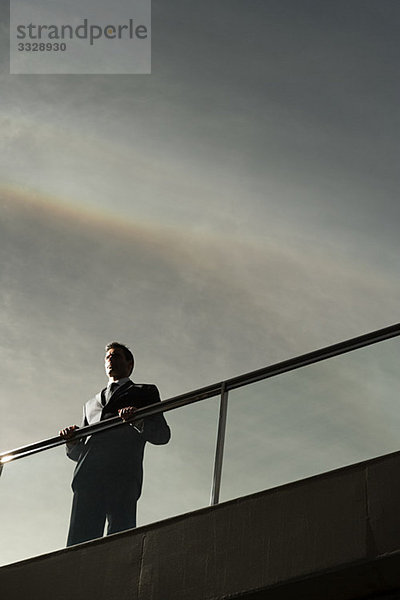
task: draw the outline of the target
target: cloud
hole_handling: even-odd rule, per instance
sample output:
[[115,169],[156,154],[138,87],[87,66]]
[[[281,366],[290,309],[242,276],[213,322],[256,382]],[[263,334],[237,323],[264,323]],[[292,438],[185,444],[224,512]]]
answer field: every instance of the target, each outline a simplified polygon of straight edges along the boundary
[[[19,344],[25,376],[17,384],[24,411],[37,398],[46,397],[35,410],[43,435],[63,419],[76,414],[83,398],[97,388],[102,372],[102,350],[105,342],[118,337],[138,348],[138,377],[156,378],[165,396],[175,394],[225,378],[395,322],[400,287],[390,271],[384,272],[360,261],[334,260],[330,251],[305,237],[291,236],[288,227],[259,243],[231,235],[218,236],[114,219],[23,196],[8,192],[3,194],[2,252],[5,258],[1,284],[4,312],[1,350],[8,365],[10,387],[14,386],[22,365],[15,359]],[[75,409],[64,387],[72,376],[77,385],[84,379],[82,393],[76,395]],[[40,385],[41,371],[46,371],[46,391]],[[48,401],[56,408],[49,417]],[[8,360],[9,345],[12,349],[12,360]],[[30,396],[23,399],[23,386]]]

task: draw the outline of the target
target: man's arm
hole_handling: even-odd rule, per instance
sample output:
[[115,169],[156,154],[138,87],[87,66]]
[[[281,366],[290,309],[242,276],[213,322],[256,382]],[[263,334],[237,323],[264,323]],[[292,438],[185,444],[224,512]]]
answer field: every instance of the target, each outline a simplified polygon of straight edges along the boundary
[[[84,444],[84,439],[80,438],[74,440],[75,431],[79,428],[76,424],[60,430],[59,435],[67,441],[66,446],[66,452],[68,457],[72,460],[76,462],[79,460]],[[87,425],[86,419],[84,413],[81,427]]]
[[[162,412],[155,415],[147,417],[133,424],[133,425],[140,435],[147,441],[153,444],[158,445],[166,444],[169,442],[171,435],[170,429]],[[147,387],[149,387],[146,398],[148,405],[156,404],[157,402],[161,402],[159,392],[156,386],[152,385]],[[123,420],[129,421],[134,415],[137,409],[133,406],[129,406],[119,410],[118,413]]]

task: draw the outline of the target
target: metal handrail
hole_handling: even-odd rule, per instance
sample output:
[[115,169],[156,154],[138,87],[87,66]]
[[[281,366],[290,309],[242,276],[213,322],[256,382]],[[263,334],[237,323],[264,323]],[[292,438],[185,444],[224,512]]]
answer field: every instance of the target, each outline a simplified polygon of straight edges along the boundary
[[[137,410],[130,422],[135,422],[146,417],[165,412],[220,395],[243,386],[309,365],[389,339],[400,335],[400,323],[375,331],[280,362],[227,380],[188,392]],[[56,436],[8,451],[0,454],[0,464],[28,456],[67,443],[60,436]],[[124,421],[119,417],[114,417],[95,424],[83,427],[77,430],[74,439],[79,439],[112,428],[123,425]]]

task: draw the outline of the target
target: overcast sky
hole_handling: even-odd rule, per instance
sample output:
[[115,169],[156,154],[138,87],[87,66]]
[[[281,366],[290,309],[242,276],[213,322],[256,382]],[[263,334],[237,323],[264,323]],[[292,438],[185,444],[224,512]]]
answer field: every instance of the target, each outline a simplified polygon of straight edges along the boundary
[[[2,2],[2,25],[0,92],[0,298],[0,359],[2,370],[0,437],[2,451],[54,435],[61,426],[80,421],[81,405],[104,385],[103,348],[113,338],[129,344],[136,356],[135,381],[157,383],[163,399],[399,321],[399,32],[399,0],[224,0],[152,2],[152,75],[123,76],[59,76],[9,75],[6,2]],[[399,354],[396,340],[375,348],[232,394],[224,476],[224,499],[251,492],[397,448],[399,426],[396,372]],[[147,456],[145,490],[138,519],[142,523],[208,504],[217,405],[214,400],[167,415],[174,435],[169,447],[151,449]],[[2,477],[2,487],[9,486],[5,502],[13,503],[23,479],[27,496],[38,495],[34,482],[46,480],[62,505],[62,517],[54,517],[54,536],[31,547],[31,554],[62,546],[68,519],[70,466],[62,454],[11,463]],[[13,539],[15,521],[6,516]],[[40,525],[33,522],[34,540]],[[160,484],[166,495],[160,503]]]

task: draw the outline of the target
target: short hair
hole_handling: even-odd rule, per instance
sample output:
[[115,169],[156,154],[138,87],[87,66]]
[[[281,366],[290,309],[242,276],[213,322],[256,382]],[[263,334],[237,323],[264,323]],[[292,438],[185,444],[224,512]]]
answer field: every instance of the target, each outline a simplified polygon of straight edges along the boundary
[[134,366],[135,362],[133,353],[131,351],[127,346],[119,342],[118,342],[112,341],[114,342],[109,343],[105,346],[105,350],[106,352],[111,349],[115,349],[118,348],[122,350],[125,357],[127,361],[132,363],[132,373]]

